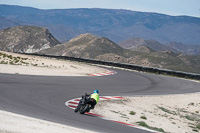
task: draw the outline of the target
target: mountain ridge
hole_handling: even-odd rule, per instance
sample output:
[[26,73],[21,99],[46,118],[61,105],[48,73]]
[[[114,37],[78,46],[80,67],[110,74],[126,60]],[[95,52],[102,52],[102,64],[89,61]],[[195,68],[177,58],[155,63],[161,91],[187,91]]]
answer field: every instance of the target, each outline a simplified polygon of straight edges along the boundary
[[[78,35],[86,33],[91,33],[98,36],[103,36],[108,38],[112,40],[117,43],[126,40],[130,38],[138,38],[151,39],[156,40],[162,43],[166,43],[171,41],[175,41],[180,42],[186,44],[194,44],[199,45],[200,39],[200,18],[185,16],[172,16],[155,13],[138,12],[129,10],[111,9],[82,8],[78,9],[48,9],[44,10],[32,8],[17,6],[17,12],[12,11],[12,6],[6,6],[0,5],[0,15],[8,19],[21,25],[31,25],[40,26],[48,28],[57,39],[63,42],[71,39]],[[170,32],[175,31],[177,32]]]

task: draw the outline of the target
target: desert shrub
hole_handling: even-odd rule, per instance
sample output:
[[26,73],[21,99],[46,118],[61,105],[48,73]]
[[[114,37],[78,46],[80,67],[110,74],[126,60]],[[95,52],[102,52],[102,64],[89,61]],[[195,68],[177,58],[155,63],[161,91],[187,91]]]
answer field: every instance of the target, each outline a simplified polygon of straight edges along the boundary
[[6,61],[1,61],[0,64],[8,64],[8,62]]
[[158,108],[162,110],[164,112],[171,114],[176,115],[176,112],[174,111],[170,111],[170,110],[163,107],[159,107],[158,105]]
[[149,129],[161,132],[165,132],[164,133],[166,132],[161,128],[153,127],[151,127],[144,122],[143,121],[139,122],[135,122],[139,124],[139,126],[145,127]]
[[131,115],[135,115],[137,113],[133,111],[132,112],[131,110],[129,114]]
[[8,58],[11,59],[14,57],[11,55],[7,55]]
[[12,61],[10,62],[8,63],[12,65],[16,64]]
[[196,126],[196,128],[200,130],[200,124],[199,122]]
[[20,60],[15,60],[15,63],[18,63],[19,61]]
[[139,117],[142,119],[146,120],[148,119],[144,116]]

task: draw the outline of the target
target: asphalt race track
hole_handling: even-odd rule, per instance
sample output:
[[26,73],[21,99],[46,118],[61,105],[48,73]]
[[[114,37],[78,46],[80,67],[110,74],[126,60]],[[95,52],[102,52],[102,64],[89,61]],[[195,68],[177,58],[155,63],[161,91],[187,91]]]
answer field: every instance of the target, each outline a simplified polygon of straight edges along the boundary
[[116,123],[100,119],[94,116],[82,115],[74,113],[73,110],[65,106],[65,102],[68,100],[79,97],[86,92],[91,93],[95,89],[99,89],[101,96],[122,96],[145,95],[175,94],[182,93],[187,93],[200,92],[200,83],[176,78],[157,75],[119,70],[115,70],[117,74],[108,76],[94,77],[59,77],[37,76],[29,76],[14,74],[0,74],[0,109],[16,113],[38,118],[50,121],[73,126],[99,132],[120,133],[146,133],[147,131],[142,130],[126,126]]

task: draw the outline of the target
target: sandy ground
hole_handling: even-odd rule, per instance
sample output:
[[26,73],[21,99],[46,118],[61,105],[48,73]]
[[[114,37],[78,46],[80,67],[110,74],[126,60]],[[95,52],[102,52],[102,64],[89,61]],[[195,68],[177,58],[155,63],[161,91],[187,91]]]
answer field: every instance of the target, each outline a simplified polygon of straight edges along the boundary
[[0,133],[94,133],[94,132],[82,129],[80,129],[68,126],[50,122],[42,120],[24,116],[15,114],[9,112],[1,111],[0,109]]
[[140,124],[136,122],[145,122],[150,128],[154,127],[164,130],[164,132],[177,133],[191,133],[200,132],[200,93],[193,94],[172,95],[160,96],[143,96],[127,97],[123,100],[100,101],[96,107],[93,112],[104,116],[110,118],[120,121],[136,125]]
[[108,70],[94,66],[89,65],[81,63],[69,61],[53,59],[41,57],[26,55],[17,54],[13,53],[4,52],[0,51],[0,73],[22,74],[29,75],[37,75],[56,76],[87,76],[90,74],[98,73],[107,72]]

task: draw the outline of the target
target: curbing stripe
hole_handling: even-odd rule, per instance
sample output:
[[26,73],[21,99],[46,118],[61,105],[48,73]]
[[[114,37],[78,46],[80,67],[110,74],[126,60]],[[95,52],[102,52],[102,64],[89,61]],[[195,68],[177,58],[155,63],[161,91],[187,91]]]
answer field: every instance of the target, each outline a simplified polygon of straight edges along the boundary
[[125,99],[125,98],[117,96],[112,97],[118,99]]
[[69,105],[67,106],[75,109],[77,106]]
[[104,116],[93,113],[87,113],[89,112],[85,113],[93,116],[104,117]]
[[77,104],[78,106],[78,102],[69,102],[69,104]]
[[118,73],[115,71],[110,71],[102,73],[88,74],[91,76],[99,76],[112,75]]
[[101,100],[109,100],[113,98],[111,98],[101,97],[100,101]]
[[[88,112],[84,114],[95,116],[102,119],[110,121],[121,124],[131,127],[136,128],[143,130],[144,130],[155,133],[161,133],[153,130],[147,129],[147,128],[136,125],[131,124],[119,121],[109,118],[103,116],[98,114],[92,113],[88,113]],[[72,99],[70,100],[65,102],[65,105],[70,108],[73,109],[75,109],[77,106],[81,98],[74,98],[76,99]],[[125,98],[118,96],[100,96],[99,100],[105,100],[120,99],[125,99]]]
[[80,101],[80,99],[76,99],[73,101]]
[[122,124],[133,127],[138,127],[138,126],[131,124],[130,124],[123,122],[112,120],[111,121]]

